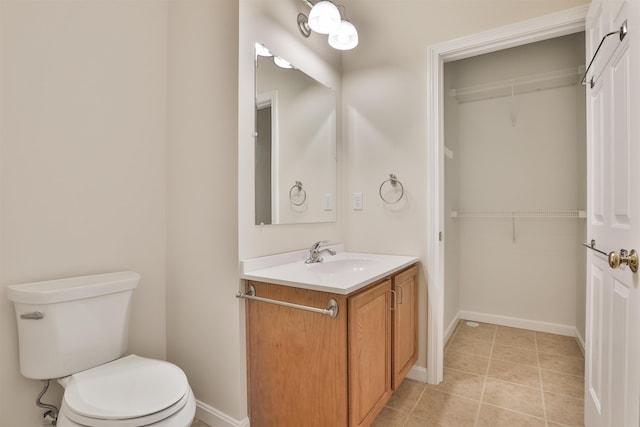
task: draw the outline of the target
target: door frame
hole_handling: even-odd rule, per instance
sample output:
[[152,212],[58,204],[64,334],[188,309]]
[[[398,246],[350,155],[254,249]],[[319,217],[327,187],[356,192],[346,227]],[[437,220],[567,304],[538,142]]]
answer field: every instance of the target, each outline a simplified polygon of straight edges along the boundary
[[427,269],[428,298],[427,383],[439,384],[443,378],[444,344],[444,238],[440,242],[440,233],[444,233],[444,92],[443,88],[444,72],[444,63],[467,58],[514,47],[584,31],[586,17],[589,5],[585,4],[571,9],[528,20],[430,46],[427,51],[427,155],[428,175]]
[[274,90],[261,93],[256,95],[256,110],[267,107],[271,108],[271,198],[271,224],[280,224],[280,207],[278,202],[274,203],[273,200],[280,200],[280,195],[279,176],[278,172],[279,168],[279,155],[280,151],[279,136],[279,117],[278,90]]

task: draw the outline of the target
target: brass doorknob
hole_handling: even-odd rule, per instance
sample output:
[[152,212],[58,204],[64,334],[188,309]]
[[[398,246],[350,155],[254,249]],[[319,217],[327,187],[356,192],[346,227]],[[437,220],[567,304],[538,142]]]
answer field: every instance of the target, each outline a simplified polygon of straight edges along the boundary
[[627,250],[622,249],[618,252],[613,251],[608,254],[608,260],[610,267],[614,269],[618,268],[622,265],[628,265],[632,272],[635,273],[638,271],[638,255],[636,250],[632,249],[627,256]]

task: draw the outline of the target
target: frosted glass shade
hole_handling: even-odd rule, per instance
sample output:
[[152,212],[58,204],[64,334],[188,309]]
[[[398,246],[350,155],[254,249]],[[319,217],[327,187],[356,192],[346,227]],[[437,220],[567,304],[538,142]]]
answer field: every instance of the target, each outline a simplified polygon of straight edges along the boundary
[[322,34],[329,34],[338,30],[341,23],[341,17],[338,9],[331,1],[320,1],[313,6],[309,14],[308,24],[311,29],[316,32]]
[[278,67],[288,69],[292,69],[293,67],[289,62],[285,60],[280,57],[276,56],[273,57],[274,62]]
[[255,51],[257,56],[260,56],[269,57],[273,55],[271,53],[264,45],[257,43],[255,45]]
[[358,43],[358,34],[356,29],[354,25],[348,21],[342,20],[339,27],[337,31],[330,34],[328,40],[330,46],[336,49],[341,50],[347,50],[352,49],[356,47]]

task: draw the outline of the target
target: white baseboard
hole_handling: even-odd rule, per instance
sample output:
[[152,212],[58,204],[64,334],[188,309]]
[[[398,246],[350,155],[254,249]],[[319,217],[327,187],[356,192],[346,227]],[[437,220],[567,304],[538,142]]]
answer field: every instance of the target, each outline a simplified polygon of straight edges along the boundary
[[584,337],[580,333],[576,327],[576,334],[575,332],[576,339],[578,343],[580,350],[581,351],[583,356],[585,356],[585,341]]
[[444,338],[444,344],[446,345],[454,331],[456,326],[458,322],[461,318],[461,311],[459,311],[454,317],[450,323],[445,331]]
[[547,322],[498,315],[467,311],[460,311],[458,316],[462,319],[511,327],[519,328],[568,336],[576,337],[578,333],[575,326],[559,324]]
[[196,400],[196,418],[206,423],[212,427],[250,427],[249,419],[238,420],[210,406],[203,402]]
[[420,382],[427,383],[427,369],[423,367],[416,365],[414,365],[410,371],[407,374],[406,378],[412,379]]

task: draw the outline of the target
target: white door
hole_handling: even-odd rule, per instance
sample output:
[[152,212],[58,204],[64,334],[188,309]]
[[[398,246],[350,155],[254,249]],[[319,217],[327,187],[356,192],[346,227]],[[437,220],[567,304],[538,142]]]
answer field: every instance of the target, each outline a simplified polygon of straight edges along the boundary
[[[603,252],[640,250],[640,0],[593,0],[587,19],[587,57],[589,61],[605,33],[619,30],[627,20],[628,32],[621,42],[618,34],[607,37],[587,77],[593,84],[587,84],[588,196],[588,236],[595,241],[595,248]],[[640,302],[639,273],[632,272],[630,267],[624,264],[617,268],[610,267],[607,256],[590,249],[587,260],[587,281],[585,399],[585,427],[619,427],[640,425]]]

